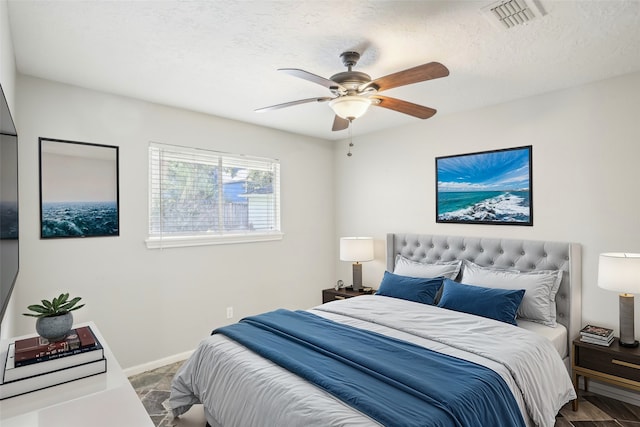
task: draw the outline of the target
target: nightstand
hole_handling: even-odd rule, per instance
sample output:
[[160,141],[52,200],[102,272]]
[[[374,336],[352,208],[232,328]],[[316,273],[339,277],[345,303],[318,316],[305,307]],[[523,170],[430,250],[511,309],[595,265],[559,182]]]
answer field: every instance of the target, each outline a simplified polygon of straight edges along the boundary
[[[355,291],[350,288],[342,288],[336,291],[335,288],[330,288],[322,290],[322,300],[323,304],[330,301],[339,300],[350,298],[358,296],[365,295],[365,292]],[[366,294],[372,294],[376,292],[374,288],[372,291]]]
[[[594,379],[640,392],[640,348],[628,348],[620,346],[616,337],[609,347],[581,342],[579,338],[573,340],[573,355],[572,366],[574,387],[577,395],[579,377],[583,375],[585,391],[588,391],[588,378]],[[578,398],[573,403],[573,409],[578,410]]]

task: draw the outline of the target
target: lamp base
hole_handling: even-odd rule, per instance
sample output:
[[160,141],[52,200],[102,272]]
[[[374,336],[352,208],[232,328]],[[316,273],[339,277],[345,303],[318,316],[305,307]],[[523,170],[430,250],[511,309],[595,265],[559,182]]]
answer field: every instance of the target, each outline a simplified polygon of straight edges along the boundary
[[619,344],[624,347],[629,347],[633,348],[638,346],[638,342],[635,338],[634,327],[634,295],[625,293],[619,295],[619,307],[620,311],[619,313],[620,331]]
[[362,266],[359,262],[355,262],[357,263],[352,264],[352,272],[353,278],[352,287],[354,291],[359,291],[363,288],[362,283]]

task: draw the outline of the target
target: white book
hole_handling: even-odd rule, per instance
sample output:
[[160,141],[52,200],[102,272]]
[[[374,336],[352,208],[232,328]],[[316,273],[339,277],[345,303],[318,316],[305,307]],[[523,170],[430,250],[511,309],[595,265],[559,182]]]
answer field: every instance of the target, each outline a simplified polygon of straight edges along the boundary
[[607,341],[613,337],[613,332],[606,336],[604,336],[592,334],[581,332],[581,336],[584,337],[605,341]]
[[106,372],[107,368],[107,363],[105,358],[95,361],[30,377],[14,381],[0,383],[0,400],[42,389],[79,379]]
[[588,337],[582,336],[580,340],[580,341],[592,344],[600,345],[604,346],[608,346],[613,342],[614,338],[612,337],[608,340],[595,339]]
[[63,369],[90,362],[96,361],[104,358],[104,353],[101,346],[93,350],[74,354],[26,365],[15,367],[15,346],[12,342],[8,348],[8,354],[3,377],[0,377],[3,383],[14,381]]

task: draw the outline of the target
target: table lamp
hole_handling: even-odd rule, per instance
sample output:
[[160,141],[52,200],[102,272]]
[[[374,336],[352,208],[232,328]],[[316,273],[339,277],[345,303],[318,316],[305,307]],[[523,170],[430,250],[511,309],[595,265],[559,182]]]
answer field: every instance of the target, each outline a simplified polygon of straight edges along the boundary
[[370,261],[374,259],[374,252],[373,237],[344,237],[340,239],[340,260],[355,262],[352,266],[353,274],[353,280],[352,284],[353,290],[362,290],[362,265],[360,262]]
[[604,289],[622,292],[619,296],[619,327],[620,333],[619,344],[624,347],[637,347],[639,342],[635,339],[634,324],[634,293],[640,293],[640,254],[626,253],[604,253],[599,255],[598,278],[598,286]]

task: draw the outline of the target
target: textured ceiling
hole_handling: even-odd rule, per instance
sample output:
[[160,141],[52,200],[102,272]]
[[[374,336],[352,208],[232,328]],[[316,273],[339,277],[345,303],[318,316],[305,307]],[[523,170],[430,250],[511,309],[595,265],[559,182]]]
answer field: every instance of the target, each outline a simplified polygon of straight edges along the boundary
[[[300,68],[326,78],[345,70],[338,55],[345,50],[356,50],[363,55],[355,69],[376,78],[431,61],[441,62],[450,69],[449,77],[389,90],[383,94],[437,109],[439,115],[490,105],[595,81],[640,70],[640,1],[539,0],[545,15],[525,25],[506,30],[497,28],[480,11],[493,1],[306,1],[302,0],[270,1],[209,0],[205,1],[59,1],[8,0],[8,10],[19,73],[326,139],[346,139],[348,131],[332,132],[333,113],[327,104],[311,103],[259,114],[254,109],[284,102],[330,94],[325,87],[275,71],[279,68]],[[371,108],[367,114],[353,123],[355,136],[420,120],[382,108]]]

